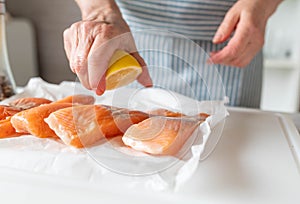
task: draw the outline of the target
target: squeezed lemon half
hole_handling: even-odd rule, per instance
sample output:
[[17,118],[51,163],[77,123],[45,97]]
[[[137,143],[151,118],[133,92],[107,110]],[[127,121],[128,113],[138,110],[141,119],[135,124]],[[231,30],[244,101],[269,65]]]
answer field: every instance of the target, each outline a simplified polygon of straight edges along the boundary
[[106,72],[106,89],[109,90],[115,89],[129,84],[135,80],[142,72],[142,67],[134,57],[128,53],[122,50],[117,50],[112,57],[109,64],[109,67]]

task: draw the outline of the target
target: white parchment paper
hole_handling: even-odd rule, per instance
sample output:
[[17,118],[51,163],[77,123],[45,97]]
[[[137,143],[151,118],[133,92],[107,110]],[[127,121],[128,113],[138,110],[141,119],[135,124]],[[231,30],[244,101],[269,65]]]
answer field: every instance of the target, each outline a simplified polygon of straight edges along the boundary
[[[83,149],[77,149],[67,146],[58,140],[48,139],[41,139],[30,135],[26,135],[14,138],[0,139],[0,167],[12,168],[29,172],[54,176],[64,178],[74,179],[80,182],[90,182],[97,185],[119,185],[129,188],[134,188],[141,187],[153,190],[176,190],[193,175],[199,164],[199,160],[204,159],[210,151],[214,148],[220,134],[214,135],[211,134],[211,129],[224,120],[228,113],[224,105],[224,101],[208,101],[200,102],[172,92],[154,88],[140,89],[121,88],[121,89],[106,92],[103,96],[96,97],[96,103],[136,109],[144,111],[156,108],[165,108],[182,112],[188,115],[192,115],[201,112],[205,112],[211,115],[208,119],[197,128],[193,135],[193,139],[184,146],[186,152],[183,158],[179,159],[171,156],[153,156],[135,151],[123,145],[121,141],[121,137],[114,138],[108,142],[89,148]],[[93,93],[82,88],[79,83],[73,82],[64,82],[58,85],[48,83],[39,78],[32,78],[22,92],[0,103],[5,104],[20,97],[43,97],[52,100],[56,100],[69,95],[83,93],[93,95]]]

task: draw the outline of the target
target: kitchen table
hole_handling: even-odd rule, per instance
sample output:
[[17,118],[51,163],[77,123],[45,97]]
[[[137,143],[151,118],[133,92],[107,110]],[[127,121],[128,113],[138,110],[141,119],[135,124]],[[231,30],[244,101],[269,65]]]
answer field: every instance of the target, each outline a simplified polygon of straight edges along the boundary
[[229,108],[230,115],[226,120],[222,136],[213,153],[205,160],[201,161],[196,172],[191,179],[176,192],[153,192],[140,189],[127,188],[122,182],[122,176],[116,174],[109,185],[97,185],[66,179],[34,174],[12,169],[0,168],[0,195],[1,203],[40,203],[117,203],[216,203],[228,203],[232,204],[251,203],[273,204],[280,203],[296,204],[300,203],[300,177],[299,172],[300,142],[300,136],[291,120],[282,114],[272,113],[249,109]]

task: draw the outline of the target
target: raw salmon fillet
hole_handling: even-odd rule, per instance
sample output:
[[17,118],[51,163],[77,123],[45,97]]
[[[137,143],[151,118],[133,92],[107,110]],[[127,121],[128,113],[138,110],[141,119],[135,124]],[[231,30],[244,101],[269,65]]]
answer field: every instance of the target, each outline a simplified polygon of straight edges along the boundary
[[11,122],[13,126],[16,130],[16,132],[27,133],[29,133],[38,137],[44,138],[47,137],[57,137],[53,130],[52,131],[44,120],[46,118],[53,112],[60,109],[70,107],[73,105],[70,103],[50,103],[33,108],[25,110],[22,111],[16,114],[11,118]]
[[19,136],[23,134],[21,133],[17,133],[14,127],[12,126],[11,121],[11,117],[7,117],[6,119],[0,120],[0,138],[5,138]]
[[55,101],[55,103],[69,103],[85,105],[89,105],[94,104],[95,100],[95,98],[93,96],[81,94],[77,94],[79,95],[74,95],[68,96],[62,99]]
[[0,120],[2,120],[17,113],[21,111],[21,109],[16,107],[13,107],[5,105],[0,105]]
[[53,102],[49,100],[44,98],[21,98],[9,103],[9,106],[1,105],[0,108],[0,138],[6,138],[10,137],[19,136],[23,134],[21,133],[17,133],[11,122],[11,116],[12,116],[20,112],[25,109],[29,109],[43,104],[47,104]]
[[29,97],[25,98],[21,98],[11,102],[8,104],[11,106],[25,110],[28,109],[39,106],[43,104],[48,104],[52,102],[53,101],[44,98],[40,98]]
[[123,141],[126,145],[131,147],[136,150],[141,151],[152,154],[165,155],[173,155],[177,153],[181,148],[194,131],[200,124],[203,120],[196,119],[198,117],[192,118],[177,118],[161,117],[157,116],[155,117],[151,117],[137,124],[131,126],[125,133],[122,138]]
[[65,144],[73,146],[79,148],[89,146],[102,139],[106,137],[112,137],[116,136],[121,135],[126,131],[128,127],[145,119],[148,118],[148,114],[142,112],[136,111],[131,111],[107,106],[97,105],[80,105],[72,107],[63,109],[54,112],[50,114],[48,118],[45,119],[46,123],[50,126],[61,139]]

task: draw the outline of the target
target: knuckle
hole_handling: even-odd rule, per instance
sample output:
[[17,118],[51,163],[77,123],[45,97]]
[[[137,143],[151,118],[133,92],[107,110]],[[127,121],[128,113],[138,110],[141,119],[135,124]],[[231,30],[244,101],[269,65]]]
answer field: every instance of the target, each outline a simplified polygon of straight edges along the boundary
[[107,28],[107,24],[101,23],[99,24],[97,24],[94,28],[94,33],[97,34],[101,34],[99,33],[103,34],[103,31],[104,33]]
[[241,68],[241,63],[237,61],[235,62],[234,62],[231,64],[235,67]]
[[113,26],[108,24],[102,24],[102,28],[103,36],[106,37],[111,37],[113,32]]
[[249,29],[248,30],[249,33],[253,33],[257,35],[261,36],[265,35],[264,34],[263,30],[264,31],[263,27],[262,27],[260,22],[256,22],[253,20],[249,20],[249,22],[247,22],[247,26],[245,26]]
[[235,62],[235,65],[234,66],[241,68],[245,68],[248,64],[246,61],[239,61]]
[[265,41],[264,37],[258,37],[257,39],[258,43],[260,46],[261,47],[264,45]]
[[237,62],[235,66],[241,68],[245,67],[244,66],[244,64],[240,62],[238,62],[238,64]]
[[68,30],[67,28],[65,31],[64,29],[63,35],[64,39],[68,37],[70,32],[69,28]]
[[80,22],[75,22],[77,23],[73,23],[70,27],[71,30],[77,29]]
[[239,50],[237,46],[231,46],[230,53],[231,57],[235,58],[238,54],[239,52]]
[[82,21],[80,25],[80,30],[84,32],[84,33],[88,33],[93,26],[93,23],[89,21]]
[[73,70],[80,71],[86,68],[86,66],[87,62],[85,58],[81,56],[77,56],[75,57],[71,60],[71,61],[70,65]]

